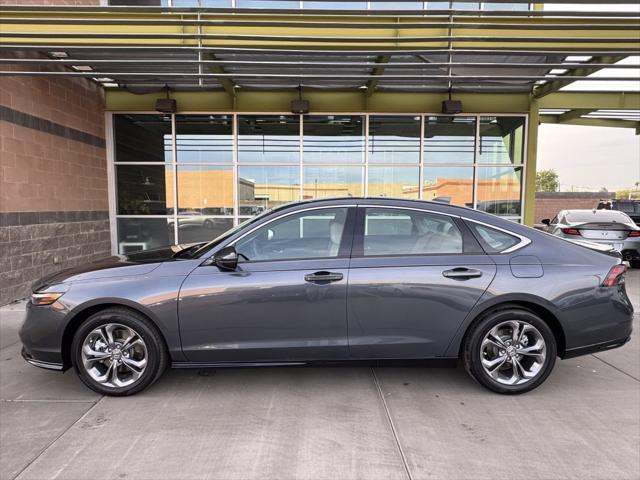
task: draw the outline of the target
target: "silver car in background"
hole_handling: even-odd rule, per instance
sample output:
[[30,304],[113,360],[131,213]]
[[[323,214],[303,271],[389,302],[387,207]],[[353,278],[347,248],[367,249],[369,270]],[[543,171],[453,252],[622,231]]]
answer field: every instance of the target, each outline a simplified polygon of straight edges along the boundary
[[582,240],[612,247],[621,253],[624,260],[628,261],[634,267],[640,267],[640,229],[626,213],[614,210],[597,210],[561,210],[554,219],[543,219],[542,223],[546,225],[545,230],[551,234],[571,240]]

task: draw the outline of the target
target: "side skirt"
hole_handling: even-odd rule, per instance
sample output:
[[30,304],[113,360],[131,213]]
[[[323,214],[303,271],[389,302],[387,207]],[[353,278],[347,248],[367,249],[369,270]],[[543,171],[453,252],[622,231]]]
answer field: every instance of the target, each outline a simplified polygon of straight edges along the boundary
[[364,359],[331,361],[323,360],[296,361],[248,362],[216,362],[212,363],[196,362],[172,362],[171,368],[182,369],[227,368],[281,367],[288,366],[365,366],[388,367],[426,367],[455,368],[458,363],[458,357],[437,357],[439,358],[416,359]]

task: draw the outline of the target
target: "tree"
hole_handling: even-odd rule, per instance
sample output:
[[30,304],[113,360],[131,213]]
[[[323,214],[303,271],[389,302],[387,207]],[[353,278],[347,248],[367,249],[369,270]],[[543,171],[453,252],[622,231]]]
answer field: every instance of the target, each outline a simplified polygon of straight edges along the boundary
[[559,187],[559,183],[558,174],[554,170],[550,169],[548,170],[541,170],[536,173],[536,191],[541,192],[553,192],[557,191]]

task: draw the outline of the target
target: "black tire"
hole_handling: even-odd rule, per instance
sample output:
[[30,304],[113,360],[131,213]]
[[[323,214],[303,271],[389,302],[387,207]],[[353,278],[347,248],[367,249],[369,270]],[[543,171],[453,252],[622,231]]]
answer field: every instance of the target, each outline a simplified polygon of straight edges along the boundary
[[[544,382],[551,372],[554,366],[557,354],[557,346],[555,337],[549,326],[541,318],[531,311],[514,306],[510,306],[488,312],[477,320],[466,335],[463,348],[463,361],[466,371],[480,384],[496,393],[505,394],[520,394],[533,390]],[[533,326],[541,334],[546,346],[546,354],[545,359],[536,376],[521,384],[507,385],[498,381],[486,372],[482,364],[482,343],[485,337],[494,327],[511,320],[525,322]]]
[[[101,394],[111,396],[126,396],[135,394],[145,389],[155,382],[167,368],[169,362],[169,358],[164,340],[154,325],[146,317],[135,311],[121,307],[111,307],[100,311],[92,315],[79,327],[74,336],[71,348],[71,356],[74,369],[83,383],[91,389]],[[106,386],[92,378],[84,367],[82,357],[82,348],[85,338],[94,330],[99,327],[111,323],[119,324],[130,328],[135,331],[144,342],[146,349],[146,357],[147,363],[143,373],[135,382],[130,385],[122,387]]]

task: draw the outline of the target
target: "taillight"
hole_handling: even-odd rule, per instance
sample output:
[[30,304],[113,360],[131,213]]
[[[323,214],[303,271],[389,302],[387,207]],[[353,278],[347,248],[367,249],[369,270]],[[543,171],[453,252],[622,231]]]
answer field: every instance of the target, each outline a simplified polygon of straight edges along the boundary
[[604,280],[602,284],[603,287],[611,287],[615,286],[619,284],[623,281],[625,272],[627,271],[627,266],[619,264],[612,267],[607,275]]
[[568,235],[578,236],[581,235],[579,230],[578,229],[570,228],[563,228],[562,231],[563,234]]
[[640,230],[629,231],[628,237],[640,237]]

